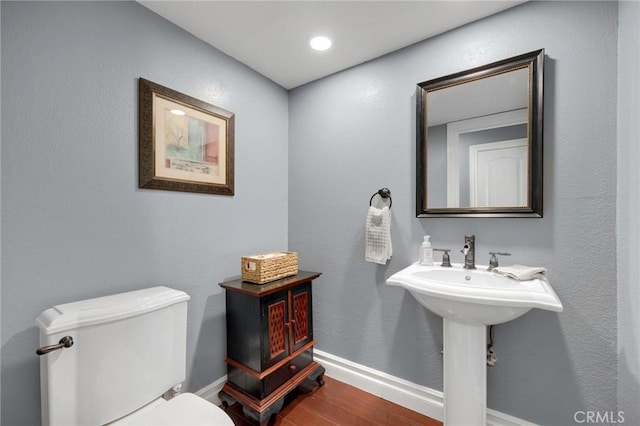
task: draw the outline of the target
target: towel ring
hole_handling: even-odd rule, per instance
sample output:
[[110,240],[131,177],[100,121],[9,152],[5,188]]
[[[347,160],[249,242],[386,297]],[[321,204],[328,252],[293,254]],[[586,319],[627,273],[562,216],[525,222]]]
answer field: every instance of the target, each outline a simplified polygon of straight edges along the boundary
[[389,200],[389,209],[391,208],[392,204],[391,191],[387,188],[381,188],[371,196],[369,205],[371,206],[372,204],[373,198],[377,195],[384,199],[388,198]]

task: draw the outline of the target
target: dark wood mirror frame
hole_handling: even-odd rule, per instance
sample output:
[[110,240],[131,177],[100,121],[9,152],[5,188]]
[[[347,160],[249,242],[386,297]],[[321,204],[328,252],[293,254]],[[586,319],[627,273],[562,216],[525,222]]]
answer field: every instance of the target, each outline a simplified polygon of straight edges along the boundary
[[[419,83],[416,91],[417,109],[416,132],[417,145],[416,158],[416,217],[520,217],[541,218],[543,214],[543,87],[544,61],[544,48],[535,51],[443,77]],[[506,207],[442,207],[432,208],[427,205],[427,95],[431,92],[445,88],[455,86],[498,75],[527,67],[529,71],[528,88],[528,123],[527,127],[528,149],[528,200],[526,206]]]

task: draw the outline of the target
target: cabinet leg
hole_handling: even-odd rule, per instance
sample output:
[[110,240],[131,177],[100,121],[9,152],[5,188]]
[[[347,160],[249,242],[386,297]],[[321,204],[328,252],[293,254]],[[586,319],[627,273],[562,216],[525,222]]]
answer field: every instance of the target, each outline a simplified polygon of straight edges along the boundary
[[325,368],[318,364],[318,367],[298,385],[298,391],[305,393],[309,393],[314,391],[320,386],[324,386],[324,380]]
[[318,364],[318,367],[306,378],[313,381],[316,381],[319,386],[323,386],[325,382],[324,381],[325,368]]
[[319,386],[323,386],[325,384],[324,377],[325,371],[324,367],[320,366],[321,367],[317,370],[316,370],[318,374],[317,375],[315,378],[315,379]]
[[257,422],[262,426],[266,426],[268,423],[271,416],[276,414],[280,412],[283,406],[284,402],[284,397],[282,397],[264,411],[263,412],[259,412],[246,405],[243,405],[243,414],[248,418]]
[[221,390],[218,394],[218,396],[222,403],[225,408],[226,408],[233,405],[237,402],[237,400],[223,390]]

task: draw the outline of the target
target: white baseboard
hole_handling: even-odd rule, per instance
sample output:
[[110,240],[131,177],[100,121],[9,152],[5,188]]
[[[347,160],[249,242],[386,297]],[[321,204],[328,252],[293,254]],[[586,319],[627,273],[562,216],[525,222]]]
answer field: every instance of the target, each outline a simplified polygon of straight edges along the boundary
[[[402,406],[437,420],[443,421],[444,415],[443,393],[373,369],[316,349],[314,349],[314,359],[326,369],[326,375],[335,379]],[[487,409],[487,426],[537,426],[532,423],[491,409]]]
[[[443,421],[444,415],[443,393],[439,391],[387,374],[319,350],[314,349],[314,360],[320,363],[326,370],[326,375],[330,377],[397,404],[437,420]],[[491,409],[487,409],[487,426],[536,426],[535,424]],[[218,395],[227,379],[226,375],[211,384],[194,393],[217,405],[221,404]]]
[[418,385],[403,379],[393,376],[327,353],[319,350],[314,350],[314,359],[326,369],[326,375],[337,380],[355,387],[394,403],[438,420],[443,421],[443,396],[442,392]]

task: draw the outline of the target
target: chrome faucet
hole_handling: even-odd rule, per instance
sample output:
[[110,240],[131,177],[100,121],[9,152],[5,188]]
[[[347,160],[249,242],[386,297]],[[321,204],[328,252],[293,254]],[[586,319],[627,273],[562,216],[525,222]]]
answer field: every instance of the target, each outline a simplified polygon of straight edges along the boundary
[[460,251],[465,255],[464,268],[467,269],[476,269],[475,264],[475,235],[465,235],[465,242],[462,250]]

